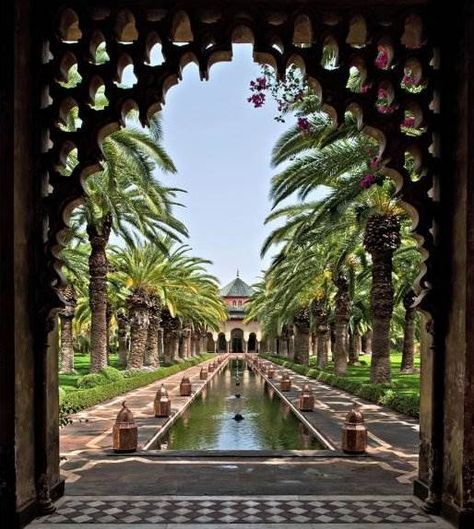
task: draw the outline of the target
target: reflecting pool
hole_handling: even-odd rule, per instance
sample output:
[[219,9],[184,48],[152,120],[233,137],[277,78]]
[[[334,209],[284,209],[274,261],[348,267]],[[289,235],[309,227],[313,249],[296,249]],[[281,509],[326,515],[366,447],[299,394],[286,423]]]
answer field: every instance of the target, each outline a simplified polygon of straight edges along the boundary
[[[312,450],[325,448],[291,411],[290,407],[281,400],[270,386],[259,376],[247,369],[243,361],[232,360],[221,372],[212,379],[204,390],[174,424],[150,449],[199,450]],[[235,420],[238,415],[242,416],[242,420]]]

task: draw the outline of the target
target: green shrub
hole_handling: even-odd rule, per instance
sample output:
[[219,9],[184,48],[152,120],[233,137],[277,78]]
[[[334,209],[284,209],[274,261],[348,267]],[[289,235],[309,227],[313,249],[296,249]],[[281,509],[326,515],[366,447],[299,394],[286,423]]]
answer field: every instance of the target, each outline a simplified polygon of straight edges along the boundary
[[105,384],[109,382],[106,377],[102,374],[98,373],[91,373],[83,376],[78,379],[77,383],[77,387],[80,389],[90,388],[101,385]]
[[110,366],[109,366],[102,369],[101,369],[99,373],[104,376],[107,381],[113,381],[122,380],[124,377],[123,373],[120,370]]
[[61,402],[64,398],[66,395],[66,391],[61,387],[58,388],[59,398],[59,402]]
[[215,356],[213,353],[206,353],[186,360],[179,364],[175,364],[168,367],[161,367],[155,370],[139,373],[133,376],[115,381],[106,380],[103,375],[95,374],[85,375],[81,380],[87,377],[100,377],[106,382],[67,393],[63,399],[60,406],[60,424],[63,426],[70,422],[69,416],[74,413],[111,399],[117,396],[128,392],[179,372],[211,358]]

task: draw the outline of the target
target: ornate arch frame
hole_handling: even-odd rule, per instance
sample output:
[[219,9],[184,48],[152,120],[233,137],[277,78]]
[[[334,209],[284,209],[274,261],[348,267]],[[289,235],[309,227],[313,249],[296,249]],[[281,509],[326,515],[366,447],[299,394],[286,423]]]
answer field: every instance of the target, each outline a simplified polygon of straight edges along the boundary
[[[319,92],[324,107],[337,123],[341,123],[347,110],[356,113],[361,127],[381,141],[379,157],[385,171],[397,184],[400,199],[412,217],[414,230],[424,259],[419,281],[418,305],[426,317],[428,331],[432,332],[436,306],[433,299],[437,223],[438,121],[437,97],[438,85],[437,53],[428,2],[423,0],[383,2],[311,2],[242,2],[234,7],[218,0],[203,2],[159,2],[151,0],[109,2],[72,0],[61,5],[50,19],[43,34],[40,125],[41,129],[39,175],[42,193],[43,256],[38,295],[39,325],[49,331],[55,313],[63,302],[57,289],[62,283],[60,253],[67,232],[70,213],[83,199],[85,178],[99,169],[102,158],[101,143],[106,136],[123,125],[129,109],[136,109],[144,126],[152,114],[160,110],[169,88],[180,81],[183,68],[190,62],[197,63],[202,80],[208,79],[213,63],[232,60],[232,43],[253,43],[255,61],[270,64],[281,77],[290,63],[301,67]],[[434,504],[439,502],[439,479],[436,475],[441,454],[422,444],[422,455],[427,461],[416,492]],[[427,88],[417,93],[409,93],[401,86],[405,67],[414,60]],[[366,91],[353,92],[346,88],[350,67],[356,65],[370,86]],[[424,129],[422,136],[407,136],[400,129],[406,109],[413,109],[418,125]],[[381,113],[377,107],[378,89],[387,88],[394,106],[390,113]],[[338,69],[325,69],[321,62],[325,46],[337,51]],[[67,132],[63,126],[75,106],[83,125],[75,132]],[[77,149],[79,162],[69,177],[60,172],[72,149]],[[75,63],[83,80],[75,87],[67,88],[61,84]],[[124,68],[133,64],[137,84],[126,88],[119,85]],[[421,177],[414,182],[405,167],[405,153],[414,155]],[[389,68],[379,68],[375,63],[379,44],[389,49]],[[150,66],[150,51],[156,43],[161,43],[164,61],[161,65]],[[101,42],[105,42],[109,60],[101,65],[94,62],[94,52]],[[97,90],[103,86],[109,105],[99,110],[92,108]]]

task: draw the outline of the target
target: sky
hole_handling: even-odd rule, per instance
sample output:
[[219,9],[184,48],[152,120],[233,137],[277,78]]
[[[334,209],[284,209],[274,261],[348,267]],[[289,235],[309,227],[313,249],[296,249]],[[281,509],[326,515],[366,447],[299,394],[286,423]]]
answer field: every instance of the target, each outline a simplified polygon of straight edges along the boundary
[[269,263],[269,257],[260,260],[260,247],[271,228],[262,224],[271,207],[269,198],[270,180],[275,171],[270,166],[271,150],[278,137],[287,129],[290,123],[281,124],[275,121],[276,106],[272,100],[262,108],[256,109],[246,100],[249,95],[248,83],[260,74],[260,67],[252,61],[252,47],[248,45],[234,45],[233,62],[215,64],[211,69],[208,81],[200,81],[197,67],[190,63],[183,72],[183,80],[168,91],[162,112],[164,135],[164,145],[177,167],[178,174],[160,180],[188,190],[180,200],[186,207],[178,210],[177,215],[188,227],[190,234],[188,243],[193,249],[193,254],[214,261],[210,269],[223,285],[235,278],[238,269],[243,280],[251,284],[255,282]]

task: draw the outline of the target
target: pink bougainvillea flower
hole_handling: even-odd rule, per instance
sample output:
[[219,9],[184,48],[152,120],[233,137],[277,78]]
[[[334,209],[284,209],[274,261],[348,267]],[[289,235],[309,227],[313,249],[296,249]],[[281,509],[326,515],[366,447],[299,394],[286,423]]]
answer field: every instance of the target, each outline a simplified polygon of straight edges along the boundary
[[368,189],[377,182],[377,178],[374,174],[368,173],[363,178],[359,183],[359,186],[364,189]]
[[389,62],[389,56],[387,50],[384,48],[379,48],[378,54],[375,60],[375,64],[379,69],[383,69],[383,70],[387,69]]
[[405,86],[416,86],[417,84],[416,80],[414,76],[410,74],[405,74],[403,78],[402,79],[402,85]]
[[248,102],[253,104],[255,108],[259,108],[262,107],[265,101],[266,97],[264,93],[257,93],[253,94],[249,97],[247,99]]
[[267,79],[264,77],[260,77],[256,79],[256,83],[255,83],[258,90],[263,91],[261,90],[266,90],[268,87]]
[[370,169],[377,169],[379,164],[377,158],[374,158],[370,160],[368,165]]
[[409,128],[414,128],[416,124],[416,120],[414,116],[406,116],[403,121],[402,123],[402,127]]
[[310,123],[308,119],[304,117],[298,117],[297,124],[299,130],[305,133],[309,132],[311,128],[311,127]]

